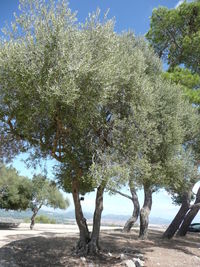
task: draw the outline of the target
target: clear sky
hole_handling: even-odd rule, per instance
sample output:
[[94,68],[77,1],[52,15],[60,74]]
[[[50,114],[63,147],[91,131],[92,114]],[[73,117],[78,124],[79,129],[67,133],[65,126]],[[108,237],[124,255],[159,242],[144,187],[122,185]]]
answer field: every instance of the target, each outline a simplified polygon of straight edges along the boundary
[[[95,11],[98,6],[103,13],[109,9],[109,17],[115,17],[116,21],[116,28],[117,32],[131,29],[137,34],[144,34],[148,30],[149,24],[149,18],[151,15],[153,9],[159,6],[166,6],[172,8],[176,6],[179,1],[177,0],[115,0],[70,0],[70,8],[74,11],[78,11],[78,20],[82,21],[87,17],[88,13]],[[17,9],[19,1],[17,0],[0,0],[0,27],[2,27],[6,21],[10,22],[13,16],[13,12],[17,12]]]
[[[115,30],[118,32],[132,30],[137,35],[144,35],[148,30],[150,21],[149,19],[153,9],[159,6],[166,6],[169,8],[173,8],[183,1],[171,0],[106,0],[70,0],[70,8],[74,11],[78,11],[78,17],[79,21],[83,21],[89,12],[95,11],[98,6],[102,12],[106,12],[109,8],[109,17],[115,17],[116,23]],[[152,216],[170,219],[176,214],[178,207],[172,205],[170,196],[163,190],[154,194],[153,201]],[[125,214],[127,215],[132,213],[132,203],[123,197],[119,196],[110,196],[105,193],[104,202],[104,214],[114,213],[115,214]],[[19,2],[18,0],[0,0],[0,29],[4,26],[7,21],[8,25],[13,18],[13,13],[16,12]],[[27,169],[25,165],[22,161],[25,157],[19,156],[13,163],[14,167],[23,175],[26,175],[30,177],[36,172],[40,172],[40,169],[35,170],[31,169]],[[83,202],[83,207],[85,211],[91,211],[94,209],[95,193],[89,193]],[[54,161],[46,163],[48,170],[48,176],[53,178],[53,171]],[[142,206],[143,194],[141,190],[139,193],[139,198]],[[72,203],[72,199],[70,195],[68,196]],[[73,209],[73,204],[71,204],[70,209]],[[126,192],[125,188],[123,192]]]

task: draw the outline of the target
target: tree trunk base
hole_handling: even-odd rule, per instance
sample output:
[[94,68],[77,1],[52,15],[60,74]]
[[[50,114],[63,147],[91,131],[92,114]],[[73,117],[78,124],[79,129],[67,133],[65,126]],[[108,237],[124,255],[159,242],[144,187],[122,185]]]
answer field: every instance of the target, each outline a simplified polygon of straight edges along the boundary
[[132,229],[124,228],[122,230],[123,233],[128,233],[126,234],[130,233],[130,230]]
[[87,256],[88,254],[88,245],[85,241],[79,240],[75,248],[75,254],[79,256]]
[[35,223],[32,221],[30,225],[30,230],[33,230]]
[[185,233],[181,233],[177,232],[176,237],[182,237],[186,236],[187,232]]
[[131,229],[135,223],[137,219],[135,217],[131,217],[126,223],[124,227],[123,228],[122,232],[124,233],[128,233],[132,230]]
[[176,233],[184,219],[188,211],[189,211],[191,198],[191,190],[189,190],[183,194],[182,197],[182,203],[180,208],[178,212],[171,223],[163,234],[163,239],[169,239],[173,238],[173,237]]
[[140,235],[139,238],[141,240],[147,240],[148,239],[148,235]]
[[164,233],[162,236],[162,239],[167,239],[165,240],[169,239],[168,240],[172,239],[173,236],[169,235]]
[[99,255],[100,253],[100,248],[98,244],[96,242],[90,241],[88,245],[88,255],[95,256],[95,255]]
[[95,256],[100,254],[100,248],[97,242],[91,241],[91,239],[88,243],[84,241],[79,240],[76,246],[75,250],[75,254],[79,256],[85,256],[83,257],[90,256]]

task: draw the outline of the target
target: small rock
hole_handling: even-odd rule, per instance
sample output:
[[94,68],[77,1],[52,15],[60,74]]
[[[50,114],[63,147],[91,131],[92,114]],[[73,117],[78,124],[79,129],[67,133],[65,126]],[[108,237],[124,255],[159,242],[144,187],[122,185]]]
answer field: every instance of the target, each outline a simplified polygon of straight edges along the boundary
[[86,262],[86,258],[84,257],[80,257],[80,260],[84,262]]
[[123,261],[123,264],[127,267],[136,267],[135,263],[131,260],[125,260],[127,261]]
[[122,253],[121,255],[120,253],[120,259],[123,260],[127,258],[127,256],[126,255]]
[[144,261],[139,258],[133,258],[134,264],[135,262],[136,267],[144,266]]
[[109,251],[108,256],[112,257],[112,252],[111,254]]

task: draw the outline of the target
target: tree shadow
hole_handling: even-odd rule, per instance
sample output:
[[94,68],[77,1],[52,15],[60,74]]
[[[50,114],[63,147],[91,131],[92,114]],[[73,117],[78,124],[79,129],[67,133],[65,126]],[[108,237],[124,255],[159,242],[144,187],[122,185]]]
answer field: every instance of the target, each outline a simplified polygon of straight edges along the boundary
[[26,267],[39,266],[43,267],[50,266],[75,266],[65,263],[67,262],[62,262],[63,259],[71,257],[71,249],[76,241],[76,237],[65,238],[67,237],[53,237],[52,233],[43,233],[43,236],[31,237],[14,241],[0,248],[0,259],[2,259],[6,262],[14,261],[18,266]]
[[[153,252],[155,247],[161,247],[165,249],[176,250],[192,256],[195,255],[189,248],[199,248],[199,239],[193,235],[190,235],[184,239],[176,238],[172,240],[165,240],[161,239],[162,233],[155,230],[149,230],[149,239],[144,241],[138,240],[138,232],[135,230],[128,234],[117,232],[103,231],[101,232],[100,243],[103,253],[96,257],[88,257],[83,262],[80,258],[73,254],[73,249],[78,239],[78,234],[66,234],[47,232],[42,232],[40,236],[30,237],[30,235],[20,235],[20,240],[14,241],[10,240],[11,242],[1,248],[0,249],[0,266],[2,259],[5,264],[4,266],[14,267],[12,266],[29,267],[35,266],[44,267],[49,267],[53,266],[60,267],[65,266],[72,267],[77,266],[84,267],[89,266],[89,263],[94,264],[90,266],[117,266],[117,264],[121,262],[120,255],[122,253],[126,254],[129,258],[135,257],[136,254],[141,254],[145,257],[146,252]],[[109,256],[108,251],[113,254]]]
[[43,232],[40,236],[32,237],[28,237],[24,235],[24,240],[20,236],[20,240],[14,241],[0,248],[0,267],[1,265],[1,258],[5,265],[10,267],[14,266],[27,267],[48,267],[52,266],[60,267],[64,266],[71,267],[84,267],[89,266],[90,262],[94,266],[114,266],[121,261],[119,257],[111,257],[105,253],[102,253],[94,257],[92,256],[88,257],[83,262],[80,257],[79,257],[74,254],[74,247],[78,239],[78,235],[70,236],[59,236],[59,233]]
[[108,245],[111,241],[114,245],[112,246],[114,250],[120,250],[120,246],[118,246],[118,244],[117,240],[123,240],[124,246],[131,247],[132,247],[132,245],[133,241],[138,250],[142,251],[144,253],[153,251],[154,246],[155,247],[161,247],[165,249],[176,250],[192,256],[197,256],[190,250],[193,248],[195,249],[200,248],[200,235],[197,236],[192,233],[190,233],[185,237],[174,237],[172,240],[164,239],[162,237],[163,232],[158,230],[149,230],[148,239],[144,240],[139,240],[138,235],[139,231],[134,229],[134,230],[129,233],[124,233],[120,232],[116,233],[116,236],[111,233],[105,233],[107,242]]

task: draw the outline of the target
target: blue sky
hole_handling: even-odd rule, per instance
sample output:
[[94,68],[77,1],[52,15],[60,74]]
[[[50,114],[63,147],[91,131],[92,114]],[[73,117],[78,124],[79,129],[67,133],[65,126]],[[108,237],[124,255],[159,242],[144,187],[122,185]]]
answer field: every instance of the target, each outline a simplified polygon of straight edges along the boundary
[[[88,14],[96,10],[97,7],[99,7],[103,13],[109,9],[109,17],[115,17],[116,21],[116,31],[120,31],[132,29],[136,34],[144,34],[148,30],[149,24],[149,18],[151,15],[153,9],[159,6],[166,6],[172,8],[176,6],[179,1],[175,0],[122,0],[70,0],[70,8],[74,11],[78,11],[78,17],[79,21],[83,21]],[[6,21],[9,23],[13,17],[13,12],[17,12],[17,9],[19,1],[17,0],[0,0],[0,27],[2,27]]]
[[[166,6],[169,8],[173,8],[182,1],[172,0],[122,0],[70,0],[70,8],[74,11],[78,11],[78,17],[79,21],[83,21],[89,12],[95,11],[98,6],[104,14],[109,8],[109,17],[115,17],[116,22],[115,29],[118,32],[129,30],[131,30],[137,35],[144,35],[148,30],[150,21],[149,19],[153,9],[159,6]],[[152,216],[171,219],[176,214],[178,207],[172,205],[170,196],[163,190],[154,194],[153,201]],[[110,196],[105,193],[104,202],[104,214],[112,213],[119,214],[132,214],[132,203],[123,197],[119,196]],[[18,0],[0,0],[0,29],[4,26],[7,21],[8,25],[13,18],[13,12],[17,12],[17,9],[19,2]],[[25,165],[22,161],[25,158],[20,156],[13,163],[14,167],[23,175],[27,175],[30,177],[36,172],[40,172],[39,167],[37,170],[27,169]],[[83,203],[83,207],[85,211],[92,211],[94,208],[95,193],[90,193],[85,197],[85,201]],[[54,161],[46,163],[48,170],[49,177],[53,178],[52,171],[54,165]],[[141,205],[143,201],[143,191],[138,192]],[[72,197],[68,195],[70,199],[72,203]],[[73,209],[73,203],[70,208]]]

